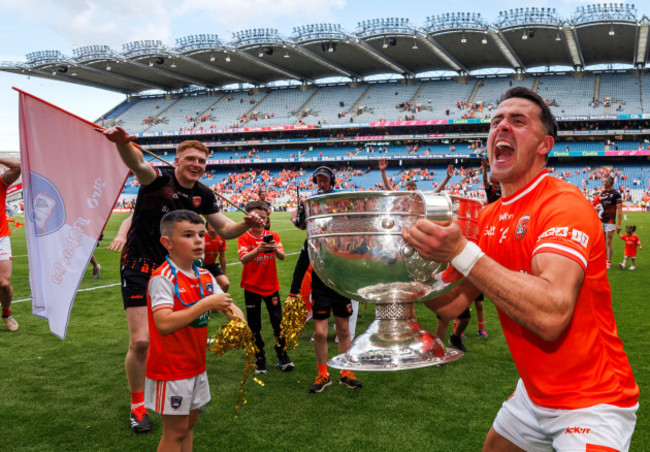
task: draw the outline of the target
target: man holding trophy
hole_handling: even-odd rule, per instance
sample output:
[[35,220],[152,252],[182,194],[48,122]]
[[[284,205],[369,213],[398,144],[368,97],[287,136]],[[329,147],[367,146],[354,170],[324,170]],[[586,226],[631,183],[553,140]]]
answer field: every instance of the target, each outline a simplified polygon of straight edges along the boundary
[[590,204],[577,188],[551,176],[544,167],[557,133],[557,125],[548,107],[540,96],[527,88],[515,87],[504,94],[492,119],[487,147],[493,179],[500,183],[503,198],[483,208],[479,218],[480,239],[477,245],[464,237],[456,221],[445,225],[422,218],[402,232],[405,241],[423,257],[438,262],[449,262],[466,277],[462,282],[444,296],[425,302],[441,318],[453,319],[469,306],[480,292],[485,293],[496,306],[509,347],[520,376],[516,391],[502,406],[485,440],[483,451],[547,450],[628,450],[635,426],[639,391],[617,332],[611,305],[611,293],[606,271],[606,251],[599,220]]

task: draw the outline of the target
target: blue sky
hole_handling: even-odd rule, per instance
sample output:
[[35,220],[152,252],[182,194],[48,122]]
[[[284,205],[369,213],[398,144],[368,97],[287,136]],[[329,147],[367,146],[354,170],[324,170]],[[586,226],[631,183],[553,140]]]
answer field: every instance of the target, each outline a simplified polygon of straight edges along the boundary
[[[427,16],[450,12],[478,12],[489,21],[494,21],[500,11],[518,7],[554,7],[562,17],[570,17],[577,6],[598,2],[578,0],[499,1],[459,0],[432,1],[360,0],[149,0],[145,2],[140,0],[0,0],[0,61],[13,61],[24,62],[26,53],[41,50],[59,50],[65,55],[72,55],[72,49],[86,45],[105,44],[120,52],[124,43],[142,39],[158,39],[173,47],[176,38],[203,33],[217,34],[224,41],[230,41],[233,32],[260,27],[278,29],[281,34],[289,34],[294,26],[325,22],[337,23],[351,33],[360,20],[388,17],[406,17],[416,26],[424,25]],[[121,94],[37,78],[21,76],[0,72],[0,151],[19,151],[18,120],[18,97],[12,86],[19,88],[91,121],[121,102],[126,97]]]

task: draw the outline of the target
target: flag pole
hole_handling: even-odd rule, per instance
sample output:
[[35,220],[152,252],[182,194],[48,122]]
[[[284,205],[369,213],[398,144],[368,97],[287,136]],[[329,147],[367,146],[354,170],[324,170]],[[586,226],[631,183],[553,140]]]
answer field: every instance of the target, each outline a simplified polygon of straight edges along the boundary
[[[235,204],[227,198],[220,194],[210,187],[202,182],[197,182],[202,186],[210,190],[217,196],[246,215],[249,215],[246,211]],[[160,161],[173,168],[177,168],[175,166],[142,146],[136,145],[142,152],[147,154]]]

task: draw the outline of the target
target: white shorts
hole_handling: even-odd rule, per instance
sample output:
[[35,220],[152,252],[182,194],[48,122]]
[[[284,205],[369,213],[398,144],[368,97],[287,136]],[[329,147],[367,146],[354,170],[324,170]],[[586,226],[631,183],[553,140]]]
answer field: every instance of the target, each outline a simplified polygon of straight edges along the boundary
[[605,232],[612,232],[616,231],[616,225],[611,223],[603,223],[602,225],[604,233]]
[[602,404],[576,410],[551,409],[537,405],[530,400],[523,383],[520,378],[514,395],[502,405],[493,424],[494,430],[502,436],[522,449],[533,452],[570,451],[604,451],[621,452],[628,451],[636,422],[636,415],[639,405],[628,408],[621,408],[617,406]]
[[10,238],[9,236],[3,236],[5,237],[0,237],[0,261],[7,260],[12,260],[12,251],[11,247]]
[[197,410],[206,404],[210,401],[210,392],[207,373],[203,372],[195,377],[181,380],[168,380],[170,381],[145,379],[145,407],[158,413],[164,415],[189,415],[191,410]]

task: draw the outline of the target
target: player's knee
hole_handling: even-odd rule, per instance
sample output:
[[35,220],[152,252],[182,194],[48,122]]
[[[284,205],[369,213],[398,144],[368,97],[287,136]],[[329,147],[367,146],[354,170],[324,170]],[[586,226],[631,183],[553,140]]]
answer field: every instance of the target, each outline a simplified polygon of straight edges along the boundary
[[148,351],[149,345],[149,339],[137,339],[130,342],[130,348],[133,354],[137,356],[138,358],[142,358],[146,359]]
[[11,282],[11,278],[6,276],[0,276],[0,290],[6,291],[12,289]]
[[322,329],[318,328],[314,330],[314,340],[317,341],[326,341],[327,339],[327,329]]

